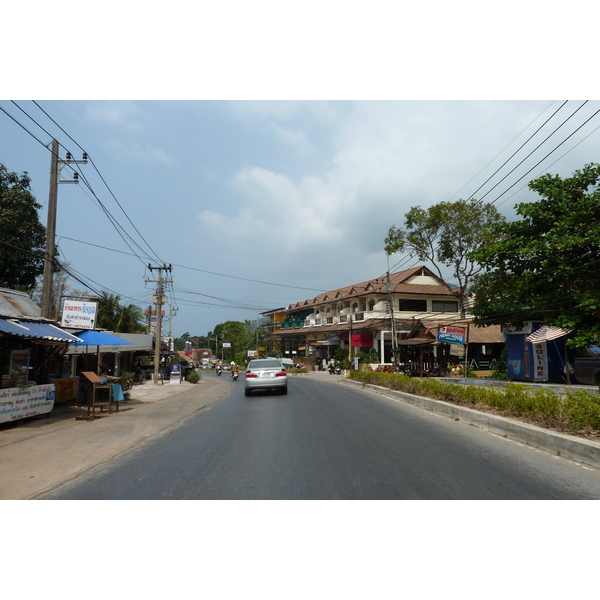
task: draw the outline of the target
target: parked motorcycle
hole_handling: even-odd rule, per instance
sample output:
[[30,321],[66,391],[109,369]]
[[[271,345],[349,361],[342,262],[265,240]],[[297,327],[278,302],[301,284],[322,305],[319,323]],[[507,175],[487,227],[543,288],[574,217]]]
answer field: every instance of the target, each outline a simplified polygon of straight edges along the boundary
[[146,372],[142,369],[139,367],[137,367],[133,379],[134,382],[138,384],[145,384],[146,382]]

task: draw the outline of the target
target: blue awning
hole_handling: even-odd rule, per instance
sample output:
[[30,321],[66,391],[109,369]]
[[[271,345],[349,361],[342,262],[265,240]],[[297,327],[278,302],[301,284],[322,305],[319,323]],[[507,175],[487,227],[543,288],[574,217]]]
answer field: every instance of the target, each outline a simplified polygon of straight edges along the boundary
[[28,339],[36,339],[50,341],[75,343],[81,341],[79,338],[49,323],[42,322],[26,321],[15,319],[0,319],[0,331],[12,335]]
[[79,339],[72,345],[79,345],[102,346],[100,345],[112,346],[132,344],[131,342],[111,334],[94,330],[86,330],[78,334]]

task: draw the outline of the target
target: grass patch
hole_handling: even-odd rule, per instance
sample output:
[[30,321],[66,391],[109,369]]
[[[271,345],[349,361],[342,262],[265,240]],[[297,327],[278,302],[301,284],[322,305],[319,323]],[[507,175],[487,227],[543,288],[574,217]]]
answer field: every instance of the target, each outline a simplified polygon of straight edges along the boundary
[[533,390],[525,384],[508,383],[505,387],[473,386],[465,386],[428,378],[412,378],[402,374],[352,371],[349,378],[353,380],[468,407],[497,413],[506,417],[520,419],[547,428],[569,433],[574,433],[597,437],[600,433],[600,395],[581,390],[566,390],[566,396],[562,396],[550,389]]

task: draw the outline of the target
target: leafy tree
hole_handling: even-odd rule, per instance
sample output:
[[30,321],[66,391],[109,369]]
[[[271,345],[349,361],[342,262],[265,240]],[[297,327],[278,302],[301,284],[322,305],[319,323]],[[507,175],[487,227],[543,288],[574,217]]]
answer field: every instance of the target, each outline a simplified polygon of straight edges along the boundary
[[515,208],[520,220],[496,225],[493,230],[498,239],[493,245],[480,249],[472,255],[485,269],[477,281],[474,311],[477,324],[511,322],[516,324],[536,320],[575,330],[575,337],[569,343],[577,348],[589,345],[600,337],[600,193],[597,186],[600,178],[600,164],[589,164],[568,178],[547,174],[529,183],[529,188],[542,196],[538,201],[518,204]]
[[0,287],[25,289],[29,291],[34,288],[37,276],[43,272],[43,259],[45,250],[46,230],[40,222],[37,210],[42,208],[31,193],[29,176],[26,172],[21,175],[10,172],[0,162],[0,229],[2,236],[0,247]]
[[459,286],[453,287],[445,283],[450,293],[457,297],[461,318],[465,317],[467,296],[472,283],[481,269],[470,257],[470,253],[479,248],[489,245],[494,239],[490,229],[491,225],[505,221],[493,205],[483,205],[474,199],[466,201],[461,199],[454,202],[442,202],[425,209],[418,207],[411,208],[405,215],[405,230],[391,227],[385,240],[385,251],[389,255],[395,252],[409,251],[414,254],[422,261],[426,261],[434,266],[439,276],[443,280],[442,267],[450,269]]
[[215,326],[214,335],[222,335],[221,341],[232,345],[224,349],[223,354],[224,358],[230,360],[238,353],[254,347],[254,343],[252,335],[252,328],[248,321],[244,323],[236,321],[229,321]]
[[97,319],[97,326],[111,331],[125,333],[142,333],[145,331],[143,310],[132,304],[122,304],[121,299],[119,295],[103,291],[99,300]]

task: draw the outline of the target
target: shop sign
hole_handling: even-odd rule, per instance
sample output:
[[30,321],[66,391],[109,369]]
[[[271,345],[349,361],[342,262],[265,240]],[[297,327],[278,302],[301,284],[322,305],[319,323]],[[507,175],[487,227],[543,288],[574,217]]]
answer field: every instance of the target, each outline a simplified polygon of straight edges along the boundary
[[32,386],[24,388],[5,388],[0,390],[0,422],[7,422],[51,412],[54,406],[55,396],[55,384],[47,384],[45,385]]
[[69,378],[64,378],[58,379],[54,382],[55,386],[55,401],[61,401],[71,400],[77,398],[78,386],[78,377],[71,377]]
[[170,366],[170,383],[175,383],[180,384],[181,382],[181,365],[179,364],[174,364]]
[[360,333],[358,334],[352,334],[352,347],[373,347],[373,338],[371,334]]
[[548,362],[546,342],[539,342],[532,344],[534,359],[534,381],[548,381]]
[[63,308],[61,322],[61,326],[75,329],[88,330],[94,329],[96,318],[98,302],[89,302],[65,300],[63,304]]
[[450,350],[449,355],[452,356],[464,357],[465,355],[465,350],[464,345],[452,344],[450,346]]
[[459,327],[447,326],[443,326],[445,327],[440,327],[437,338],[439,342],[442,342],[450,344],[464,345],[465,341],[465,328]]

